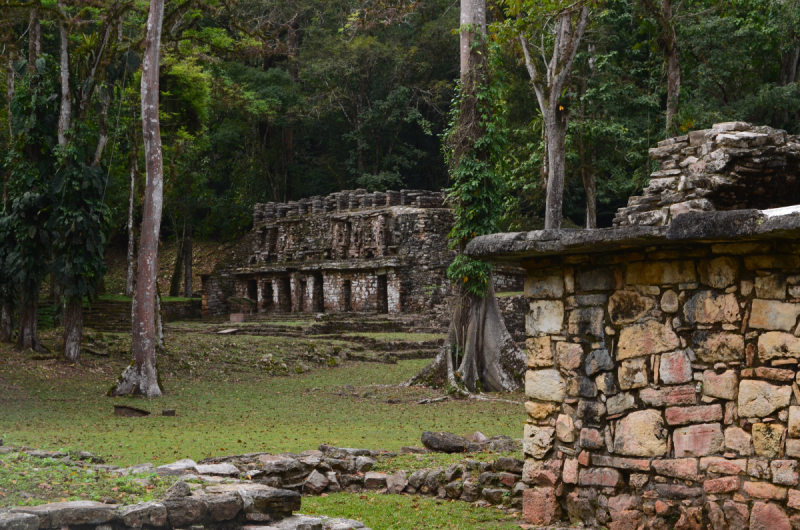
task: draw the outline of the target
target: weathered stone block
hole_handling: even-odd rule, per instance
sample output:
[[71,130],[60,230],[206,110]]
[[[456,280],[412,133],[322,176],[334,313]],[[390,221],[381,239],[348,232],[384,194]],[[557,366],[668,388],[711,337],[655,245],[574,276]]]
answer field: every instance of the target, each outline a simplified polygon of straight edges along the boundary
[[800,458],[800,440],[794,439],[787,439],[785,442],[785,448],[786,456],[794,458]]
[[706,370],[703,374],[703,394],[707,396],[720,398],[727,400],[736,400],[738,393],[738,377],[736,371],[732,370],[726,370],[723,374],[718,374],[712,370]]
[[558,271],[538,271],[535,276],[529,275],[525,282],[524,291],[526,297],[537,299],[560,298],[564,295],[564,284],[563,275]]
[[660,475],[677,478],[684,480],[698,481],[700,477],[698,471],[698,461],[694,458],[683,458],[681,459],[664,460],[658,459],[652,461],[652,467],[655,472]]
[[565,414],[560,414],[556,421],[556,436],[560,442],[571,443],[575,441],[575,428],[573,418]]
[[562,477],[562,481],[566,484],[578,484],[579,463],[577,459],[573,458],[571,459],[566,459],[563,468]]
[[43,529],[50,528],[54,529],[66,526],[93,525],[104,524],[116,518],[118,514],[116,506],[92,501],[69,501],[13,508],[10,513],[15,514],[25,513],[33,515],[39,518],[39,528]]
[[785,276],[781,274],[772,274],[772,275],[761,277],[760,276],[755,278],[755,287],[757,299],[769,299],[784,300],[786,297],[787,286]]
[[526,363],[529,368],[543,368],[552,367],[554,363],[554,358],[552,348],[551,340],[549,336],[540,336],[542,337],[528,338],[526,341]]
[[746,459],[729,459],[721,457],[702,457],[699,463],[700,470],[718,474],[731,475],[746,474]]
[[578,275],[578,285],[582,291],[594,291],[601,290],[605,291],[613,289],[615,285],[614,273],[613,269],[605,268],[582,271]]
[[732,323],[739,321],[741,317],[737,300],[735,294],[721,294],[710,291],[701,291],[688,300],[684,305],[684,314],[688,323],[692,325],[698,324],[711,324],[723,322]]
[[614,457],[593,454],[591,458],[592,465],[596,466],[616,468],[626,470],[647,472],[650,471],[651,465],[651,461],[648,459],[638,459]]
[[526,331],[529,336],[535,336],[547,334],[556,334],[561,332],[563,326],[564,316],[564,307],[563,302],[547,300],[548,301],[532,301],[530,304],[530,311],[526,318]]
[[585,364],[585,370],[587,377],[601,371],[609,371],[613,369],[614,363],[607,349],[599,349],[593,351],[586,357]]
[[734,258],[728,256],[725,256],[713,259],[701,261],[698,265],[698,271],[701,283],[705,284],[717,289],[723,289],[731,285],[736,281],[739,271],[739,262]]
[[548,403],[542,403],[529,401],[525,403],[526,413],[534,420],[543,420],[560,408],[558,404],[550,402]]
[[662,389],[644,388],[638,393],[640,398],[647,406],[657,407],[687,405],[692,405],[696,404],[696,395],[694,385],[686,385],[666,388]]
[[0,513],[0,530],[39,530],[40,518],[32,514],[22,513]]
[[621,419],[617,424],[614,440],[614,452],[622,455],[647,457],[662,456],[666,454],[667,448],[666,437],[664,431],[664,421],[660,412],[652,409],[633,412]]
[[771,414],[777,410],[788,406],[792,393],[791,386],[776,386],[763,381],[749,380],[744,380],[739,383],[738,406],[738,412],[741,417],[765,417]]
[[756,455],[768,458],[776,458],[780,455],[781,439],[785,430],[783,426],[779,424],[769,423],[755,423],[752,428],[753,445]]
[[745,266],[748,270],[765,269],[792,269],[800,267],[800,256],[793,255],[768,254],[770,255],[749,255],[744,257]]
[[798,462],[795,460],[773,460],[770,464],[773,483],[788,486],[793,486],[797,485],[800,478],[798,474]]
[[676,334],[667,326],[655,321],[647,321],[624,327],[620,333],[619,344],[617,352],[617,361],[675,350],[680,346],[680,342]]
[[697,278],[695,269],[695,265],[693,261],[685,260],[687,261],[672,261],[638,262],[628,264],[626,272],[626,283],[629,285],[658,285],[695,282]]
[[556,361],[559,368],[567,370],[575,370],[581,366],[583,362],[583,347],[579,344],[561,341],[556,343]]
[[528,370],[526,373],[526,383],[525,387],[526,395],[531,398],[542,401],[562,402],[566,396],[566,385],[564,379],[557,370],[549,369],[544,370]]
[[603,323],[604,311],[602,307],[585,307],[572,310],[568,320],[568,332],[572,335],[588,336],[598,338],[603,338]]
[[738,491],[740,487],[740,478],[736,476],[729,476],[716,479],[705,480],[703,483],[704,490],[706,494],[718,494]]
[[635,322],[639,320],[647,314],[654,306],[654,302],[652,298],[643,296],[635,291],[617,291],[609,298],[608,305],[609,317],[614,324],[627,324]]
[[615,487],[623,485],[623,478],[618,470],[610,468],[590,468],[588,469],[581,469],[579,476],[579,484],[583,486],[592,486]]
[[582,428],[580,434],[580,446],[587,449],[597,449],[605,446],[604,436],[601,431],[591,428]]
[[663,294],[660,302],[661,310],[667,313],[676,313],[679,308],[679,302],[678,295],[672,290],[666,290]]
[[601,422],[606,413],[606,406],[601,402],[585,400],[581,399],[579,403],[577,413],[579,418],[583,420],[585,423],[596,424]]
[[562,472],[562,465],[563,461],[560,459],[553,459],[544,461],[540,460],[528,459],[524,463],[522,475],[522,481],[527,484],[539,486],[555,486]]
[[607,396],[611,396],[617,394],[619,391],[616,380],[616,376],[612,373],[606,372],[599,375],[595,378],[595,382],[596,386],[600,392]]
[[624,361],[620,363],[620,367],[618,371],[618,377],[619,385],[622,390],[627,390],[646,387],[648,385],[647,362],[646,358],[637,358]]
[[790,331],[796,324],[798,315],[800,315],[800,304],[789,303],[772,300],[754,299],[752,303],[749,327],[755,329],[771,330]]
[[699,360],[706,363],[729,362],[736,362],[744,360],[745,356],[745,349],[744,338],[739,334],[723,332],[719,333],[715,333],[702,330],[694,331],[692,339],[693,348],[696,353]]
[[800,339],[789,333],[773,332],[767,332],[759,336],[758,345],[759,359],[762,361],[767,361],[778,358],[800,358]]
[[609,397],[606,402],[607,413],[611,416],[625,412],[636,408],[636,402],[634,397],[631,393],[626,392]]
[[714,424],[702,424],[679,428],[674,431],[673,436],[673,441],[674,453],[676,458],[690,457],[694,456],[698,457],[724,452],[724,438],[720,424]]
[[744,530],[747,528],[749,517],[749,510],[747,504],[730,500],[726,500],[723,505],[723,509],[728,527],[726,530]]
[[765,482],[760,482],[746,481],[743,486],[743,492],[753,498],[760,499],[783,501],[787,499],[787,488],[773,485]]
[[525,520],[535,525],[550,525],[558,519],[560,511],[554,487],[537,487],[528,489],[523,492],[523,516]]
[[659,377],[664,384],[676,384],[687,383],[693,379],[693,372],[690,359],[685,351],[679,350],[677,351],[665,353],[661,355],[659,371]]
[[524,429],[523,446],[523,452],[527,455],[540,460],[544,458],[548,451],[552,448],[554,440],[555,429],[551,427],[542,427],[530,424],[526,424]]
[[159,527],[167,525],[167,512],[166,508],[162,503],[156,502],[147,502],[126,506],[120,509],[119,515],[120,519],[125,526],[133,528],[140,528],[144,526],[154,526]]
[[666,421],[670,425],[684,425],[692,423],[708,423],[718,421],[722,421],[723,418],[721,405],[717,404],[703,406],[673,407],[667,408],[665,412]]
[[794,438],[800,438],[800,406],[792,406],[789,408],[788,425],[788,436]]

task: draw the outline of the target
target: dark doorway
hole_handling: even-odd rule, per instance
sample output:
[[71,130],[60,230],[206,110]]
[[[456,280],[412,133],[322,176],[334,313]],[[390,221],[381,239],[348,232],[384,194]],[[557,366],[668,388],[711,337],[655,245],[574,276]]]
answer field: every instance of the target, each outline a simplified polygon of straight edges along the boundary
[[286,277],[287,278],[280,278],[279,282],[279,302],[281,311],[288,313],[292,311],[291,287],[291,283],[290,278]]
[[261,306],[264,311],[272,311],[274,308],[274,294],[272,282],[270,281],[263,284],[262,289],[262,293]]
[[313,312],[320,313],[324,312],[324,294],[323,275],[320,273],[314,273],[313,278],[313,286],[312,309]]
[[352,311],[351,298],[351,281],[346,279],[343,283],[342,294],[342,307],[343,311],[348,312]]
[[258,297],[258,287],[257,280],[253,279],[247,281],[247,297],[253,301],[257,301]]
[[388,290],[387,275],[378,275],[377,278],[377,309],[378,313],[384,314],[388,313]]
[[307,289],[307,281],[304,279],[298,279],[298,292],[296,297],[297,301],[297,308],[299,312],[303,312],[305,309],[305,297]]

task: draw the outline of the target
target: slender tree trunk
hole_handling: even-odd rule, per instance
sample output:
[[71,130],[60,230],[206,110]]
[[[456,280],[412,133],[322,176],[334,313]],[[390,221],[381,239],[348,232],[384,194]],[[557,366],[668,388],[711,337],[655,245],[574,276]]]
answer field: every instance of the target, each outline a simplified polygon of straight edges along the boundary
[[580,171],[585,192],[586,198],[586,221],[585,226],[588,230],[597,228],[596,186],[594,173],[587,164],[585,148],[583,137],[579,138],[579,147]]
[[83,322],[82,324],[82,299],[79,297],[70,297],[67,302],[64,314],[64,355],[67,361],[71,363],[78,364],[80,360]]
[[193,295],[193,230],[191,224],[188,224],[184,242],[184,293],[184,297],[191,298]]
[[[69,83],[70,78],[69,67],[69,59],[68,36],[66,24],[63,20],[59,22],[60,44],[60,63],[61,95],[60,110],[57,133],[59,145],[64,146],[66,143],[66,131],[70,128],[71,114],[71,95]],[[59,0],[58,5],[63,11],[63,3]]]
[[[13,123],[12,121],[13,115],[11,102],[13,99],[15,91],[14,66],[14,49],[9,49],[7,77],[7,88],[8,114],[9,141],[12,141],[13,137]],[[3,191],[3,208],[6,208],[8,200],[8,185],[9,171],[4,172]]]
[[32,74],[36,72],[36,60],[41,55],[42,49],[42,40],[41,26],[39,16],[39,8],[35,5],[31,10],[30,15],[28,32],[29,32],[28,68],[28,72]]
[[156,309],[155,313],[156,325],[156,348],[161,352],[165,351],[164,334],[162,314],[162,304],[161,298],[160,291],[157,287],[156,300]]
[[795,82],[797,78],[798,67],[800,62],[800,46],[795,46],[789,50],[781,53],[781,62],[780,77],[779,81],[780,85],[785,86]]
[[136,141],[136,133],[134,129],[132,136],[132,144],[133,148],[131,153],[129,162],[130,170],[130,181],[129,202],[127,224],[128,235],[127,258],[126,287],[125,292],[127,296],[132,296],[134,292],[135,250],[135,240],[134,219],[135,199],[136,179],[138,172],[138,145]]
[[[678,128],[677,117],[679,109],[679,103],[681,84],[681,70],[679,61],[677,44],[675,36],[674,29],[670,28],[670,36],[667,47],[665,49],[665,57],[667,73],[667,100],[666,123],[666,133],[668,137],[672,136]],[[663,0],[662,5],[670,5],[670,0]]]
[[143,209],[143,218],[137,268],[137,284],[133,304],[133,339],[132,344],[134,363],[123,375],[111,394],[135,393],[150,397],[162,396],[156,365],[156,312],[158,246],[163,200],[163,165],[159,119],[159,56],[164,7],[164,0],[151,0],[147,23],[147,30],[142,68],[141,89],[143,138],[144,142],[147,179]]
[[101,109],[99,115],[98,137],[98,141],[92,165],[99,166],[104,149],[108,141],[108,133],[107,116],[111,101],[111,95],[109,89],[107,88],[101,91]]
[[12,342],[13,324],[13,306],[9,303],[3,303],[0,307],[0,342],[6,342],[4,343]]
[[38,335],[38,301],[39,295],[38,285],[33,288],[23,290],[22,302],[20,306],[19,317],[20,318],[17,345],[18,350],[32,350],[38,352],[43,351]]
[[545,229],[560,229],[563,216],[563,196],[565,177],[565,162],[566,150],[565,146],[567,125],[567,117],[566,112],[551,109],[549,115],[545,117],[546,124],[545,128],[548,148],[548,160],[549,176],[547,184],[546,197]]

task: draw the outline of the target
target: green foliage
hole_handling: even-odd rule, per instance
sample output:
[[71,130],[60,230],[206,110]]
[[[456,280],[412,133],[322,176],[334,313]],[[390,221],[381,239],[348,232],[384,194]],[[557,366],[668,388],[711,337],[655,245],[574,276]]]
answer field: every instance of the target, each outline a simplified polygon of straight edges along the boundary
[[460,253],[450,265],[447,270],[447,278],[456,286],[462,287],[466,292],[479,298],[483,297],[487,291],[491,280],[491,275],[492,267],[490,263],[480,260],[476,260]]

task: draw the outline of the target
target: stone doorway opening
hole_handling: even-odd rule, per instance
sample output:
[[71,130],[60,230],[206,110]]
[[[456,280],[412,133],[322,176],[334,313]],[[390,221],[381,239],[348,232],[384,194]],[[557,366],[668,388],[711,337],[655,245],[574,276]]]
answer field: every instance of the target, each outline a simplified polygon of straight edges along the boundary
[[258,301],[258,284],[257,280],[253,279],[247,281],[247,297],[254,301]]
[[297,311],[302,312],[305,310],[305,299],[307,287],[307,280],[299,277],[297,283],[298,287],[298,291],[296,297],[297,307]]
[[351,280],[344,280],[342,290],[342,310],[346,312],[352,311],[352,307],[351,298],[352,291]]
[[262,284],[261,307],[264,311],[272,311],[274,308],[274,294],[272,282],[269,281]]
[[318,313],[324,312],[324,293],[323,274],[318,272],[313,274],[312,311]]
[[377,276],[377,312],[381,314],[388,314],[388,277],[386,274]]
[[279,300],[280,310],[284,312],[288,313],[292,312],[291,283],[290,278],[286,277],[284,278],[280,278],[279,283]]

